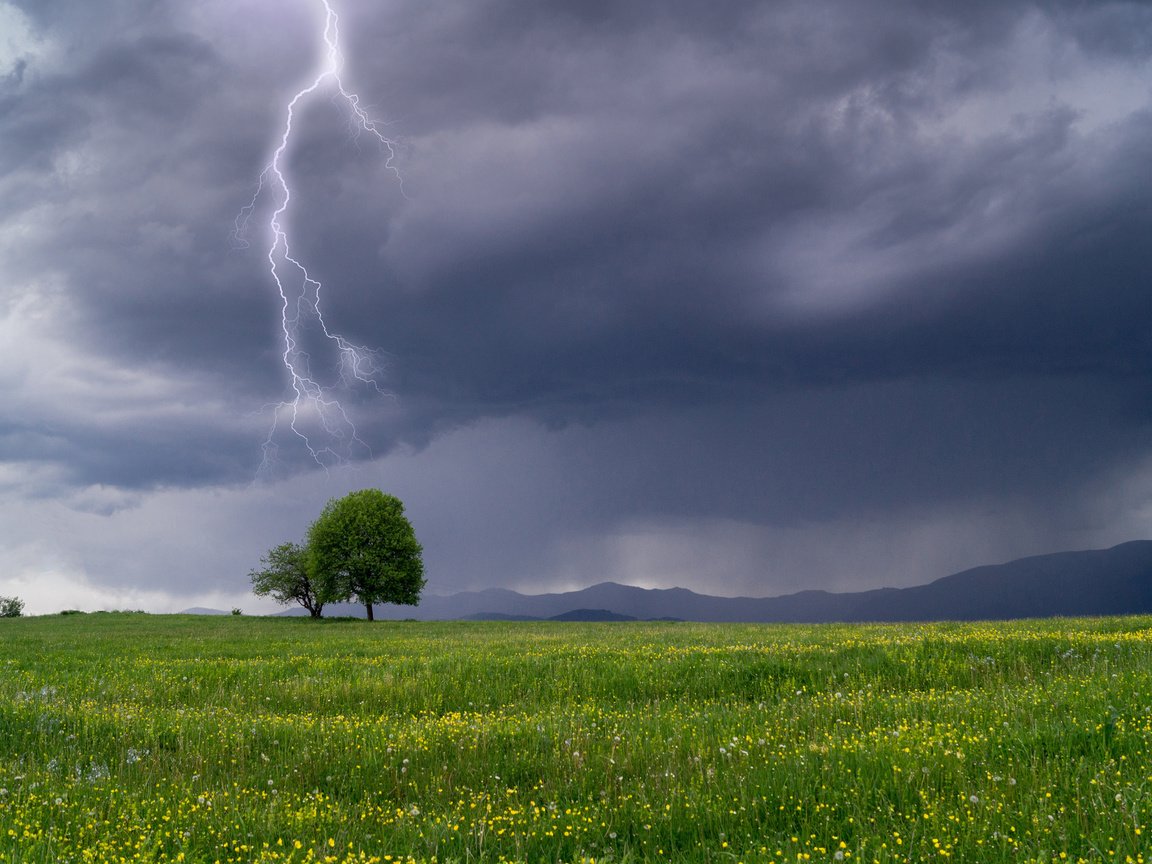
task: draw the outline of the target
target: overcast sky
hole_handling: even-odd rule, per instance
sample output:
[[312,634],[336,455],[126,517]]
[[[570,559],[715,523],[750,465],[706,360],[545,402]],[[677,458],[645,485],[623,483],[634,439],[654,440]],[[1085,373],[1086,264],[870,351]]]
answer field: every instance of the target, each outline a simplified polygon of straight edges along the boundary
[[25,597],[30,612],[126,607],[168,612],[193,605],[270,609],[247,594],[248,572],[272,544],[301,538],[328,499],[370,485],[401,496],[424,548],[429,590],[574,588],[605,581],[751,595],[918,584],[978,564],[1152,536],[1152,6],[1133,2],[799,0],[795,2],[330,0],[340,16],[345,84],[396,145],[393,165],[328,87],[301,103],[283,163],[294,195],[287,216],[293,251],[323,285],[323,313],[332,331],[380,351],[382,390],[340,384],[337,354],[312,339],[310,374],[344,405],[365,446],[315,439],[344,458],[321,469],[279,416],[273,465],[260,466],[278,403],[290,397],[277,294],[266,261],[274,196],[266,186],[240,236],[233,232],[285,127],[287,104],[323,64],[323,0],[0,0],[0,593]]

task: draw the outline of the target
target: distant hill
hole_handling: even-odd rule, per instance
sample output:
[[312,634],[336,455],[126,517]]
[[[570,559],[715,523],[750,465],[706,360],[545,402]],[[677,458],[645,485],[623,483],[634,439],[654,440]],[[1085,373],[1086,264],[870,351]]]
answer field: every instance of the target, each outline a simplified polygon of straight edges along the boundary
[[[530,595],[504,589],[463,592],[447,596],[426,596],[418,607],[376,606],[376,617],[389,619],[556,620],[642,620],[665,619],[726,622],[936,621],[1152,613],[1152,541],[1133,541],[1109,549],[1056,553],[974,568],[916,587],[845,593],[808,591],[768,598],[711,596],[681,588],[646,589],[606,582],[578,591]],[[327,615],[365,616],[363,607],[352,604],[334,604],[324,608]],[[605,617],[578,617],[591,614]]]
[[615,621],[634,621],[638,620],[659,621],[682,621],[682,619],[669,616],[650,619],[639,619],[633,616],[600,609],[576,609],[546,618],[537,616],[499,613],[500,612],[478,613],[464,616],[459,620],[490,621],[570,621],[574,622]]
[[577,609],[552,616],[547,620],[556,621],[572,621],[577,622],[634,621],[638,620],[636,617],[603,609]]
[[202,615],[227,615],[231,613],[222,610],[206,607],[191,607],[181,611],[179,614]]

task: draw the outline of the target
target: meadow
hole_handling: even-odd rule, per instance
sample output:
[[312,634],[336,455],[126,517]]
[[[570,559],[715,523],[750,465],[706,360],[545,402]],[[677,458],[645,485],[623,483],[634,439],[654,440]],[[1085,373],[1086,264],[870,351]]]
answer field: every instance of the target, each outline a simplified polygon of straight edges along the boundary
[[1144,861],[1152,796],[1152,618],[915,625],[757,625],[360,622],[103,613],[0,620],[0,860],[11,862],[766,862],[971,862]]

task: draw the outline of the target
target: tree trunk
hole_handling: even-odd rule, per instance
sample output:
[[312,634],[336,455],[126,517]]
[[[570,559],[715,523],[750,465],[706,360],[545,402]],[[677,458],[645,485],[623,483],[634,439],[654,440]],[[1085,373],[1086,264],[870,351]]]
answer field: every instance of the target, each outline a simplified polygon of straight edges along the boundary
[[369,602],[365,604],[367,612],[367,620],[371,622],[374,620],[373,609],[373,604]]

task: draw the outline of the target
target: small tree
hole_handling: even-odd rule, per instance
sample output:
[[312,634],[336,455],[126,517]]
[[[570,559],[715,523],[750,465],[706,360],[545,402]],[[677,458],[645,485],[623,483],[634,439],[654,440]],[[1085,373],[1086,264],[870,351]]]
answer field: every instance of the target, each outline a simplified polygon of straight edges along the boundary
[[17,597],[0,597],[0,618],[12,618],[21,617],[24,609],[24,601]]
[[[253,593],[259,596],[271,596],[282,605],[295,602],[307,610],[312,618],[320,618],[325,599],[318,595],[314,582],[309,573],[307,549],[297,544],[288,542],[275,547],[260,559],[265,568],[249,572]],[[234,610],[233,614],[238,614],[238,610]]]
[[373,603],[417,605],[425,583],[421,547],[399,499],[376,489],[364,489],[330,501],[309,531],[308,540],[309,561],[322,596],[335,600],[354,598],[365,606],[368,620],[373,620]]

